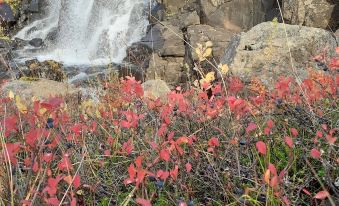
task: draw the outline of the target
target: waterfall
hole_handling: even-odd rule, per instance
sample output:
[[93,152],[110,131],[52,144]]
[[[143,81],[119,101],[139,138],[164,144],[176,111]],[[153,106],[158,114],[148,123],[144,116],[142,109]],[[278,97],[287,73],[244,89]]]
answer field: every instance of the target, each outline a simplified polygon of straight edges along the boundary
[[47,0],[46,14],[44,18],[35,21],[21,30],[16,36],[21,39],[30,40],[34,38],[40,38],[44,40],[45,44],[44,48],[34,52],[30,49],[22,50],[19,55],[28,58],[38,58],[40,61],[50,59],[58,61],[67,65],[96,64],[107,64],[113,62],[120,63],[125,56],[126,48],[134,42],[139,40],[144,35],[145,29],[148,23],[144,14],[145,0]]

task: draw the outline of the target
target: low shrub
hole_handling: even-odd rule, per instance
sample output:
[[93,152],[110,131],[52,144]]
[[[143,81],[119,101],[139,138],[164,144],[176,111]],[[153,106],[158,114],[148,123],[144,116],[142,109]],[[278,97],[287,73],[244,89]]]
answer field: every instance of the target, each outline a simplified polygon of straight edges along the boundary
[[72,107],[61,98],[55,97],[43,102],[32,98],[32,103],[24,102],[16,95],[11,92],[0,100],[1,165],[6,174],[1,176],[1,182],[5,187],[1,192],[1,200],[4,205],[179,205],[316,205],[322,203],[337,204],[339,196],[338,136],[338,59],[332,59],[328,65],[331,69],[327,72],[309,71],[309,77],[298,84],[293,77],[280,77],[271,91],[257,79],[253,79],[251,83],[245,84],[237,77],[230,75],[225,65],[220,65],[222,80],[216,80],[213,73],[205,74],[199,83],[186,89],[178,87],[167,95],[167,100],[146,98],[140,82],[131,77],[127,77],[118,81],[102,82],[104,91],[97,102],[90,100],[84,101],[80,107]]

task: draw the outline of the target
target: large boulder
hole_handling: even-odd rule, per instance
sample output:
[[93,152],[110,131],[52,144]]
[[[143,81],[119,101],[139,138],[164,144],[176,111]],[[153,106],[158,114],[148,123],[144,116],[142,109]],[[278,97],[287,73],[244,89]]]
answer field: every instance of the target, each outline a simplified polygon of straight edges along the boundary
[[155,79],[153,80],[149,80],[143,83],[142,86],[144,91],[145,97],[147,97],[151,99],[155,99],[159,98],[164,101],[166,100],[167,94],[171,91],[169,87],[165,81],[159,79]]
[[15,94],[20,96],[24,101],[30,102],[32,97],[35,97],[41,100],[46,100],[51,97],[60,96],[68,97],[72,96],[76,98],[79,92],[79,90],[68,84],[45,79],[37,79],[32,81],[22,80],[17,80],[11,81],[3,85],[0,90],[2,95],[8,95],[9,91],[11,91]]
[[239,75],[248,80],[254,77],[258,77],[262,79],[264,83],[268,85],[280,75],[291,75],[296,74],[302,78],[306,75],[306,68],[315,66],[312,58],[325,50],[330,52],[335,50],[337,44],[334,36],[329,32],[325,30],[316,28],[306,27],[295,25],[286,25],[278,23],[266,22],[256,26],[246,33],[242,33],[240,36],[233,38],[233,40],[226,49],[222,62],[229,65],[233,73]]
[[201,7],[204,18],[204,22],[209,25],[217,27],[221,27],[238,32],[242,31],[247,30],[260,23],[265,21],[266,12],[272,9],[274,0],[227,0],[229,1],[221,0],[205,0],[201,2]]
[[284,17],[288,23],[307,26],[312,27],[323,28],[327,28],[328,26],[335,27],[338,25],[339,17],[339,12],[338,7],[339,2],[336,0],[332,1],[326,0],[283,0],[283,11]]

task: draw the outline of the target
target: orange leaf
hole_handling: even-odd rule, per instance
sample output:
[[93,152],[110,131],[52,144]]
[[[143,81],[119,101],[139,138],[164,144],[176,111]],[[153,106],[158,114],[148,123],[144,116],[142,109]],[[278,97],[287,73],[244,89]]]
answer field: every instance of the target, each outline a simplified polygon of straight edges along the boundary
[[264,180],[268,185],[270,182],[270,173],[271,173],[269,169],[267,169],[264,175]]
[[321,191],[317,193],[314,197],[316,199],[322,199],[322,200],[327,198],[329,195],[328,191]]
[[271,187],[276,187],[278,184],[278,176],[274,176],[271,181],[270,184]]
[[72,176],[70,175],[66,176],[62,179],[66,182],[66,183],[70,185],[72,182]]

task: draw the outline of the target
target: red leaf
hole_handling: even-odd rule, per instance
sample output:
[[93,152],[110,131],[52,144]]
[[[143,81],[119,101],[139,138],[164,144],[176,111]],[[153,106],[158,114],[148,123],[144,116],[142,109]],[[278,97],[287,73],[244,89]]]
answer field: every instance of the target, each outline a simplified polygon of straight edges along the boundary
[[213,137],[208,141],[208,145],[211,147],[215,147],[219,146],[219,142],[218,138],[214,137]]
[[170,174],[173,180],[176,181],[178,173],[178,164],[177,166],[176,164],[174,169],[170,171]]
[[271,129],[273,128],[274,124],[273,120],[271,119],[270,118],[267,122],[267,127]]
[[317,137],[322,138],[323,137],[323,133],[321,131],[317,131],[316,134]]
[[35,147],[35,143],[39,136],[40,136],[39,132],[40,133],[38,129],[32,129],[25,135],[25,139],[27,144],[32,147]]
[[136,201],[139,205],[144,206],[151,206],[151,202],[148,200],[140,198],[137,198]]
[[39,165],[37,161],[35,161],[33,165],[32,169],[34,173],[37,173],[39,169]]
[[170,160],[170,154],[168,150],[169,149],[164,149],[160,151],[160,157],[167,162]]
[[138,156],[135,161],[135,163],[137,168],[141,168],[142,166],[142,156]]
[[76,124],[74,124],[70,129],[70,131],[74,133],[76,136],[80,135],[83,129],[84,129],[84,125],[80,123]]
[[186,166],[186,170],[189,174],[192,169],[192,165],[188,162],[187,164],[186,162],[185,168]]
[[136,179],[135,178],[136,171],[133,163],[132,162],[128,168],[129,178],[132,180]]
[[277,175],[277,171],[275,166],[273,164],[269,163],[268,169],[269,169],[271,173],[275,176]]
[[293,128],[290,129],[293,136],[296,137],[298,136],[298,132],[297,129]]
[[73,184],[76,190],[77,189],[78,189],[81,184],[81,180],[80,175],[76,175],[74,178]]
[[22,200],[19,202],[23,205],[31,206],[32,204],[32,202],[28,200]]
[[282,198],[286,206],[290,206],[290,203],[287,197],[286,196],[282,196],[284,197]]
[[146,174],[146,171],[143,169],[141,169],[137,171],[136,186],[137,188],[142,181],[143,181]]
[[111,155],[110,150],[105,150],[104,153],[105,156],[110,156]]
[[17,117],[13,115],[14,116],[10,116],[4,119],[4,127],[6,131],[6,133],[15,132],[17,131]]
[[53,154],[51,153],[45,153],[44,152],[43,157],[42,159],[47,163],[51,162],[53,158]]
[[48,178],[47,182],[48,184],[46,188],[44,188],[43,192],[47,192],[50,196],[54,197],[57,191],[57,188],[58,184],[63,177],[62,175],[59,175],[55,178]]
[[330,194],[329,195],[328,191],[321,191],[317,193],[313,198],[317,199],[321,199],[322,200],[327,198]]
[[47,204],[53,206],[59,206],[60,202],[56,197],[54,198],[50,198],[46,200]]
[[182,201],[177,205],[180,206],[187,206],[187,203],[183,201]]
[[334,144],[336,142],[337,138],[335,137],[330,136],[332,135],[326,135],[326,137],[327,141],[331,144]]
[[268,136],[270,135],[271,131],[272,130],[268,127],[265,127],[264,130],[264,134]]
[[158,170],[157,173],[157,177],[163,180],[166,180],[169,176],[170,175],[168,171]]
[[73,166],[72,166],[71,162],[68,157],[68,154],[65,154],[62,159],[60,163],[59,162],[58,167],[59,169],[64,171],[73,170]]
[[278,176],[273,176],[273,177],[270,182],[270,186],[272,187],[276,187],[278,185],[279,181],[278,180]]
[[5,158],[7,162],[9,157],[9,160],[14,166],[17,162],[16,155],[20,150],[20,146],[21,146],[19,142],[15,142],[17,143],[6,143],[6,147],[7,151],[5,150],[4,149],[3,154],[5,157]]
[[311,156],[316,159],[320,159],[321,155],[320,151],[314,148],[311,150]]
[[323,124],[321,125],[324,130],[327,130],[328,128],[326,124]]
[[257,128],[257,125],[256,124],[251,122],[246,129],[246,133],[249,134],[249,133]]
[[304,188],[302,191],[306,194],[310,196],[312,196],[310,192],[306,189]]
[[264,142],[260,141],[259,140],[256,144],[256,147],[259,153],[265,155],[266,153],[266,144]]
[[293,141],[291,137],[287,136],[286,135],[285,139],[284,139],[286,144],[291,148],[293,148]]

